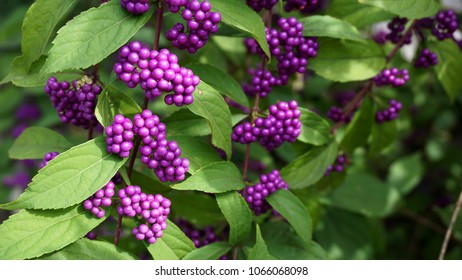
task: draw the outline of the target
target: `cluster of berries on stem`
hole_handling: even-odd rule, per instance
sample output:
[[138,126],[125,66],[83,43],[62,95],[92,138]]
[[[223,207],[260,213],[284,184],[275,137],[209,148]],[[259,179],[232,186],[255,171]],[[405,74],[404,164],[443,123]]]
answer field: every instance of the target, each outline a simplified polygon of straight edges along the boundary
[[377,123],[381,123],[391,121],[397,118],[398,118],[400,110],[402,109],[402,104],[395,100],[393,99],[389,101],[389,106],[386,110],[378,111],[376,114],[376,119]]

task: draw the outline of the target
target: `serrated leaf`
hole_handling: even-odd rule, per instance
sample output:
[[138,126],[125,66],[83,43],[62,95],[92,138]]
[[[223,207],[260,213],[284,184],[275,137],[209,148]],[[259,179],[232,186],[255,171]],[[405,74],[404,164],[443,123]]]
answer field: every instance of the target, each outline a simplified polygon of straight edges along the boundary
[[373,77],[381,71],[385,66],[385,55],[382,49],[374,42],[370,40],[358,41],[341,40],[324,38],[318,39],[319,45],[318,56],[314,59],[310,60],[308,67],[313,70],[319,75],[328,79],[339,82],[360,81],[368,79]]
[[[334,140],[330,145],[326,146],[315,147],[286,166],[281,171],[281,176],[288,184],[290,189],[299,189],[313,185],[322,178],[327,168],[335,159],[337,155],[338,149],[337,143]],[[303,172],[299,171],[303,170]]]
[[404,195],[413,190],[421,180],[424,173],[424,165],[422,161],[420,153],[416,153],[411,155],[401,158],[392,163],[389,168],[389,172],[387,178],[387,184],[394,187]]
[[120,114],[127,116],[134,115],[138,113],[141,113],[141,109],[137,103],[133,99],[122,92],[118,89],[111,85],[107,85],[102,92],[98,97],[97,105],[95,111],[95,115],[99,122],[105,127],[111,125],[115,115]]
[[357,0],[361,3],[370,5],[378,7],[395,14],[410,19],[418,19],[432,16],[436,14],[439,8],[439,4],[434,0],[402,0],[398,1],[394,0]]
[[367,173],[357,172],[353,172],[348,174],[343,184],[328,196],[325,201],[330,205],[372,217],[383,217],[390,213],[394,208],[401,197],[397,189],[386,184],[376,177]]
[[50,129],[41,127],[29,127],[24,130],[21,135],[17,138],[8,152],[11,159],[42,159],[45,154],[49,152],[63,152],[72,147],[72,144],[62,135]]
[[[18,213],[13,215],[7,220],[0,225],[0,259],[24,259],[37,257],[60,249],[82,237],[105,220],[105,218],[98,219],[80,206],[75,206],[70,208],[48,211],[38,210],[22,210]],[[107,211],[106,218],[109,216],[109,211]]]
[[374,155],[374,154],[378,154],[383,150],[391,145],[396,139],[397,134],[398,130],[396,121],[390,121],[392,122],[377,123],[377,122],[373,123],[372,130],[372,136],[370,146],[370,153]]
[[278,212],[289,222],[305,244],[307,246],[311,245],[312,231],[312,222],[310,214],[306,208],[300,200],[294,195],[290,192],[282,189],[277,191],[266,198],[269,204]]
[[181,183],[170,186],[177,190],[196,190],[211,193],[221,193],[233,190],[240,190],[245,187],[241,173],[233,163],[225,161],[215,163],[205,166],[200,169],[193,175]]
[[192,251],[185,256],[184,256],[183,260],[216,260],[223,255],[230,251],[232,247],[231,245],[225,242],[215,242],[210,244]]
[[373,6],[361,4],[356,0],[330,0],[326,13],[327,14],[332,16],[346,21],[354,25],[359,28],[367,26],[371,24],[379,22],[388,20],[394,17],[395,15],[380,8]]
[[219,12],[222,16],[222,21],[229,25],[245,32],[252,36],[259,44],[262,49],[269,58],[271,56],[266,38],[265,27],[263,23],[262,19],[259,15],[243,2],[238,0],[230,0],[226,1],[218,0],[211,0],[209,1],[212,5],[212,10]]
[[438,64],[434,68],[437,77],[452,102],[461,94],[462,90],[462,80],[459,74],[462,70],[462,64],[459,62],[462,61],[462,53],[455,43],[449,40],[444,40],[446,41],[429,42],[429,46],[431,50],[437,54],[438,58]]
[[297,139],[302,142],[318,146],[325,144],[329,141],[330,137],[330,126],[328,122],[313,111],[303,108],[299,108],[301,112],[300,120],[302,124],[301,133]]
[[193,242],[173,223],[171,221],[167,220],[168,227],[163,231],[163,236],[157,240],[153,245],[146,244],[148,250],[154,259],[155,260],[180,260],[186,255],[191,252],[195,249]]
[[79,203],[83,201],[107,184],[121,166],[125,163],[127,159],[123,159],[116,155],[107,153],[105,138],[99,137],[72,148],[67,151],[60,154],[43,168],[39,172],[32,180],[25,192],[16,200],[6,204],[0,205],[0,208],[9,210],[22,208],[29,209],[52,209],[65,208]]
[[24,63],[24,68],[28,70],[32,63],[41,57],[41,56],[46,50],[48,43],[57,24],[74,8],[78,1],[74,0],[36,0],[30,7],[25,16],[22,27],[22,32],[21,47]]
[[139,16],[135,16],[129,13],[125,9],[121,9],[119,1],[113,1],[88,10],[75,17],[59,30],[52,47],[49,52],[49,56],[41,72],[44,74],[52,73],[67,69],[73,69],[86,68],[96,64],[111,54],[133,37],[133,36],[150,18],[153,12],[153,9]]
[[231,128],[232,121],[231,114],[228,106],[221,95],[214,89],[210,86],[203,82],[201,82],[194,93],[195,100],[192,104],[187,106],[189,110],[195,114],[207,119],[209,125],[212,132],[212,144],[226,152],[228,158],[231,158],[231,142],[232,126]]
[[260,228],[258,224],[256,226],[256,242],[254,246],[251,250],[248,255],[248,260],[270,260],[275,259],[274,257],[269,254],[267,246],[261,234]]
[[327,37],[340,39],[344,39],[358,41],[364,41],[364,38],[360,34],[358,30],[354,26],[347,22],[330,16],[313,15],[313,16],[306,17],[300,20],[304,24],[303,34],[304,36]]
[[367,140],[371,132],[373,123],[375,121],[374,112],[374,106],[369,98],[365,98],[362,103],[360,108],[355,114],[352,120],[347,127],[345,134],[340,145],[343,151],[350,153],[357,147],[367,144]]
[[199,169],[207,165],[217,162],[222,161],[216,150],[209,144],[205,143],[202,139],[197,137],[179,136],[175,136],[173,137],[168,137],[168,139],[177,142],[182,151],[182,156],[188,159],[190,163],[188,171],[189,173],[194,174]]
[[217,194],[216,197],[218,204],[228,223],[230,228],[229,238],[229,242],[232,246],[240,243],[247,238],[251,230],[252,220],[252,215],[249,208],[247,202],[243,198],[238,192],[233,191],[231,192]]
[[45,260],[136,260],[136,258],[130,254],[121,250],[121,249],[110,243],[104,241],[90,240],[86,238],[82,238],[58,251],[41,257],[38,259]]
[[226,73],[212,65],[206,64],[193,63],[186,66],[193,71],[195,75],[197,75],[205,82],[216,90],[244,106],[249,107],[249,103],[247,97],[243,91],[240,84],[232,77]]

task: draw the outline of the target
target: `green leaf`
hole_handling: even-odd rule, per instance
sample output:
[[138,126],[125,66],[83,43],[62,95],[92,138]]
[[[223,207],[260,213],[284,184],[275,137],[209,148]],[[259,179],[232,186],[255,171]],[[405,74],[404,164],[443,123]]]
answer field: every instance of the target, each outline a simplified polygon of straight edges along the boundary
[[410,19],[418,19],[426,17],[434,16],[438,11],[439,7],[439,3],[434,0],[402,0],[398,1],[392,0],[357,0],[361,3],[370,5],[378,7],[395,14]]
[[130,254],[121,250],[121,249],[110,243],[104,241],[90,240],[86,238],[82,238],[60,250],[50,254],[40,257],[41,260],[136,260],[136,258]]
[[378,154],[383,150],[391,145],[396,139],[398,131],[397,126],[397,121],[393,121],[389,122],[380,123],[374,122],[372,128],[372,136],[370,146],[370,153],[374,155],[374,154]]
[[268,57],[271,57],[267,41],[266,40],[265,26],[264,25],[261,17],[254,11],[242,1],[236,0],[223,1],[221,0],[211,0],[209,1],[212,5],[212,10],[218,12],[222,15],[222,21],[229,25],[245,32],[252,36],[259,44],[262,49]]
[[244,106],[248,107],[250,106],[247,97],[243,91],[241,85],[232,77],[226,73],[216,67],[209,64],[205,64],[193,63],[186,66],[193,71],[195,75],[197,75],[205,82],[216,90]]
[[318,56],[314,59],[310,60],[308,67],[321,76],[331,80],[340,82],[359,81],[365,80],[373,77],[381,71],[385,66],[385,55],[382,49],[374,42],[370,40],[365,40],[361,42],[355,41],[321,38],[318,39],[319,45]]
[[356,0],[330,0],[329,5],[326,12],[327,14],[337,18],[342,19],[358,27],[359,28],[367,26],[377,22],[386,21],[396,16],[395,15],[377,7],[361,4]]
[[96,117],[101,124],[105,127],[111,125],[115,115],[120,114],[125,116],[134,115],[138,113],[141,113],[141,109],[137,103],[133,99],[122,92],[118,89],[111,85],[107,85],[99,96],[95,112]]
[[[37,257],[60,249],[82,237],[105,220],[105,218],[99,219],[92,215],[82,207],[74,206],[74,207],[52,211],[32,210],[22,210],[18,213],[13,215],[7,220],[0,225],[0,259],[24,259]],[[108,217],[110,211],[107,211],[106,218]]]
[[224,161],[215,163],[205,166],[200,169],[193,175],[181,183],[170,186],[177,190],[196,190],[211,193],[221,193],[233,190],[240,190],[245,187],[241,173],[233,163]]
[[348,174],[343,184],[327,197],[325,201],[330,205],[372,217],[382,217],[387,215],[395,208],[401,197],[399,192],[395,188],[384,183],[376,177],[366,173],[358,172],[353,172]]
[[[315,147],[286,166],[281,171],[281,175],[288,184],[290,189],[299,189],[313,185],[315,183],[322,178],[326,169],[336,158],[338,150],[337,144],[335,141],[327,146]],[[303,170],[303,172],[299,171]]]
[[317,231],[315,233],[315,238],[320,245],[326,250],[327,254],[330,259],[340,259],[349,260],[364,259],[366,260],[374,258],[374,240],[372,227],[368,219],[363,216],[342,210],[328,208],[325,215],[322,219],[322,223],[317,227]]
[[462,59],[462,54],[459,49],[455,43],[449,40],[443,40],[445,41],[429,42],[429,48],[437,54],[439,63],[434,67],[437,77],[452,102],[461,94],[462,90],[462,80],[458,74],[462,72],[462,66],[460,62]]
[[225,242],[215,242],[210,244],[192,251],[185,256],[184,256],[183,260],[216,260],[223,255],[227,253],[231,250],[232,246]]
[[256,242],[254,246],[251,250],[248,255],[248,260],[270,260],[275,258],[269,254],[267,246],[261,234],[260,228],[258,224],[256,226]]
[[200,138],[196,137],[180,136],[173,137],[168,137],[168,139],[177,142],[182,151],[182,156],[188,159],[190,163],[188,173],[194,174],[198,170],[203,167],[212,163],[222,161],[216,150],[210,145],[206,143]]
[[86,68],[96,64],[111,54],[133,37],[133,36],[151,17],[153,9],[139,16],[134,16],[123,9],[121,9],[119,1],[113,1],[88,10],[75,17],[59,30],[52,47],[49,52],[49,56],[42,70],[42,74],[52,73],[67,69],[73,69]]
[[22,29],[21,49],[23,54],[24,68],[29,69],[30,65],[42,56],[45,52],[49,41],[57,24],[67,15],[69,14],[76,5],[78,1],[74,0],[38,0],[32,4],[27,12],[23,22]]
[[412,189],[416,187],[421,180],[424,173],[424,166],[421,157],[420,153],[417,153],[401,158],[395,161],[389,168],[389,172],[387,178],[387,184],[395,188],[400,191],[402,195],[409,193]]
[[194,192],[174,191],[166,195],[171,201],[174,206],[172,209],[175,214],[189,221],[195,225],[199,225],[208,226],[208,225],[222,223],[224,219],[216,200],[213,196],[200,192]]
[[222,149],[227,155],[229,159],[231,156],[231,139],[232,129],[231,125],[232,123],[231,114],[228,106],[221,95],[215,90],[204,82],[201,82],[194,93],[195,100],[192,104],[187,106],[189,110],[195,114],[207,119],[212,133],[212,144],[217,147]]
[[286,190],[279,190],[274,193],[268,196],[266,199],[271,206],[278,212],[289,222],[305,244],[305,245],[309,246],[311,244],[312,232],[312,222],[310,214],[306,208],[300,200],[294,195],[290,192]]
[[243,198],[238,192],[234,191],[230,192],[218,194],[217,193],[216,198],[219,206],[225,217],[228,222],[230,229],[229,238],[229,242],[232,246],[240,243],[248,237],[251,230],[252,220],[252,215],[249,208],[247,202]]
[[356,41],[364,41],[364,39],[359,32],[354,26],[347,22],[330,16],[313,15],[313,16],[306,17],[300,20],[304,24],[303,34],[304,36],[327,37],[340,39],[344,39]]
[[72,144],[62,135],[50,129],[41,127],[30,127],[25,129],[21,135],[16,139],[9,151],[9,157],[13,159],[42,159],[45,154],[49,152],[63,152],[72,147]]
[[301,133],[297,139],[302,142],[318,146],[326,144],[330,139],[330,126],[328,122],[313,111],[303,108],[299,108],[301,112],[300,120],[302,124]]
[[0,208],[9,210],[21,208],[32,209],[52,209],[65,208],[82,202],[101,188],[112,178],[120,167],[124,164],[127,159],[123,159],[116,155],[107,153],[105,138],[100,137],[74,147],[67,151],[60,154],[43,168],[39,172],[32,180],[25,192],[16,200],[6,204],[0,205]]
[[153,245],[146,244],[149,252],[155,260],[179,260],[195,249],[193,242],[173,223],[171,221],[167,220],[168,227],[163,231],[163,236],[157,240]]
[[310,246],[306,246],[299,236],[295,233],[293,228],[287,222],[279,222],[269,221],[261,225],[261,229],[262,235],[268,247],[269,253],[275,257],[282,260],[323,260],[327,259],[326,253],[319,244],[312,241]]
[[357,147],[361,146],[366,144],[372,129],[372,126],[375,120],[374,111],[374,106],[369,98],[365,98],[362,103],[360,109],[354,115],[353,119],[349,124],[347,128],[344,136],[340,146],[345,152],[350,153]]

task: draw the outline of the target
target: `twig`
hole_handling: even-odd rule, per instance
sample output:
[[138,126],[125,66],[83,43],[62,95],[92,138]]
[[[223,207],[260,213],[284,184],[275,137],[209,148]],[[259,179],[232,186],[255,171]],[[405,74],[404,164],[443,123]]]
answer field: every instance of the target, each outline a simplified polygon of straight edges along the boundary
[[450,238],[451,240],[451,235],[458,216],[462,205],[462,192],[461,192],[455,208],[448,228],[441,248],[439,256],[439,260],[443,260],[445,256],[447,249]]

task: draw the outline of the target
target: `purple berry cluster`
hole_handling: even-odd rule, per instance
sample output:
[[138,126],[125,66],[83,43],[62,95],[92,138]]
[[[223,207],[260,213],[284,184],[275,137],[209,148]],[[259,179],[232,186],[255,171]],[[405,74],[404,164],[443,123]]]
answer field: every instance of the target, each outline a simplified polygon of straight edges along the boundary
[[345,166],[348,162],[347,163],[347,158],[345,155],[341,154],[342,155],[338,155],[338,156],[333,164],[329,166],[328,167],[325,172],[324,175],[324,176],[328,176],[332,173],[330,172],[337,172],[339,173],[344,171]]
[[212,7],[209,1],[205,1],[201,2],[197,0],[190,0],[186,1],[176,0],[170,0],[166,2],[169,4],[170,11],[175,13],[179,11],[181,7],[184,7],[182,14],[183,19],[187,22],[186,26],[181,23],[177,23],[170,29],[166,32],[166,38],[173,43],[174,46],[182,50],[186,50],[191,54],[196,52],[206,44],[210,36],[218,31],[218,25],[221,21],[221,14],[217,12],[211,12]]
[[420,68],[427,68],[438,64],[438,58],[437,54],[430,51],[430,50],[426,48],[422,50],[422,51],[416,60],[414,64],[415,67]]
[[49,152],[44,155],[44,156],[41,163],[39,165],[39,169],[41,169],[47,165],[49,161],[53,160],[55,157],[59,155],[59,152]]
[[217,235],[212,227],[208,226],[203,229],[198,229],[192,224],[185,220],[181,219],[176,222],[176,223],[188,238],[190,238],[194,244],[196,248],[199,248],[218,241],[221,241],[221,238]]
[[253,69],[249,69],[249,73],[252,77],[250,84],[245,84],[242,86],[243,90],[247,95],[252,96],[256,96],[257,93],[259,93],[261,97],[265,97],[272,91],[272,87],[276,85],[280,85],[280,80],[273,76],[269,70],[259,69]]
[[34,121],[40,118],[42,113],[40,109],[36,104],[32,103],[24,103],[17,109],[15,114],[16,118],[17,121],[22,122]]
[[259,12],[263,9],[270,10],[277,4],[279,0],[247,0],[247,5],[251,7],[254,10],[258,12]]
[[[279,30],[266,28],[266,37],[270,50],[271,55],[277,59],[277,75],[272,75],[275,79],[275,84],[270,84],[270,86],[275,86],[285,85],[288,83],[290,75],[297,73],[305,74],[309,58],[313,58],[317,56],[318,44],[316,38],[303,36],[303,24],[294,17],[290,17],[288,18],[280,18],[277,23]],[[262,50],[254,39],[245,39],[245,43],[249,52],[255,54],[264,55]],[[253,76],[261,79],[262,74],[257,71],[256,70]],[[264,88],[266,94],[269,90]]]
[[344,116],[343,114],[343,110],[340,108],[336,106],[332,106],[327,113],[327,117],[336,123],[339,122],[349,123],[351,121],[352,117],[352,115],[348,116]]
[[27,188],[28,185],[31,181],[31,177],[27,172],[23,171],[17,171],[15,174],[11,175],[4,176],[2,179],[2,183],[5,187],[9,187],[11,188],[16,187],[20,187],[23,189]]
[[112,198],[115,193],[114,189],[116,185],[110,180],[104,187],[99,190],[93,195],[83,202],[84,208],[89,211],[95,216],[99,219],[105,217],[105,210],[101,207],[108,207],[112,205]]
[[152,244],[163,235],[163,230],[167,229],[167,219],[170,212],[171,201],[159,194],[155,195],[143,193],[139,186],[128,186],[118,191],[118,196],[120,199],[120,205],[117,209],[119,215],[131,217],[137,216],[145,221],[138,226],[134,228],[132,232],[138,240],[147,240],[148,243]]
[[117,154],[124,158],[129,157],[131,149],[134,147],[133,140],[134,139],[133,124],[131,120],[119,114],[114,117],[114,120],[111,125],[106,127],[106,134],[107,152]]
[[319,0],[287,0],[285,5],[284,6],[284,10],[288,12],[292,11],[293,10],[303,10],[308,7],[312,7],[318,4]]
[[[408,20],[405,18],[395,17],[388,23],[388,27],[390,32],[386,35],[386,39],[390,41],[395,44],[399,43],[402,39],[404,34],[403,33],[405,29],[405,26]],[[409,34],[404,40],[404,44],[411,44],[412,34]]]
[[275,105],[271,105],[269,109],[270,115],[265,118],[257,118],[254,123],[246,122],[238,125],[233,129],[232,138],[233,142],[239,142],[243,144],[249,144],[257,141],[268,150],[272,150],[282,145],[285,141],[294,142],[301,133],[300,111],[296,101],[293,100],[289,102],[280,102]]
[[175,104],[176,106],[189,105],[194,101],[193,93],[196,87],[200,82],[200,78],[189,69],[179,66],[177,56],[166,49],[158,51],[154,50],[150,50],[137,41],[133,41],[120,48],[119,53],[118,62],[115,63],[114,68],[117,78],[126,83],[128,87],[133,88],[140,85],[148,98],[155,98],[159,96],[164,92],[174,92],[165,96],[165,102],[169,105]]
[[186,172],[188,171],[189,164],[189,160],[185,158],[180,158],[182,152],[178,145],[175,141],[169,141],[165,138],[166,134],[166,127],[164,123],[160,122],[159,117],[153,114],[150,110],[145,110],[140,114],[134,116],[134,132],[141,137],[142,144],[140,148],[141,160],[148,168],[153,169],[157,177],[163,182],[170,181],[175,182],[184,180]]
[[70,123],[77,126],[82,126],[85,128],[89,128],[91,124],[96,124],[96,118],[94,112],[96,107],[98,95],[102,92],[102,88],[90,78],[85,76],[80,80],[74,80],[71,85],[68,81],[59,82],[55,77],[49,78],[45,87],[45,92],[49,95],[53,105],[55,107],[62,122],[66,123]]
[[268,174],[264,174],[260,176],[260,182],[253,186],[249,186],[242,190],[241,194],[247,202],[251,210],[257,215],[263,214],[264,213],[271,209],[271,207],[265,200],[267,196],[273,193],[277,190],[282,189],[288,189],[288,185],[281,177],[278,170],[273,170]]
[[386,110],[378,111],[376,114],[376,119],[377,123],[381,123],[391,121],[397,118],[399,113],[402,108],[402,104],[401,103],[393,99],[389,101],[389,106]]
[[459,25],[458,21],[457,16],[453,10],[442,11],[438,12],[434,18],[435,23],[432,29],[432,34],[439,40],[443,40],[447,38],[452,38],[454,32],[458,29]]
[[381,87],[387,85],[391,85],[394,87],[399,87],[404,85],[409,79],[409,75],[407,69],[404,69],[400,70],[394,67],[391,68],[382,70],[381,73],[374,77],[374,82],[377,87]]
[[149,0],[120,0],[120,5],[130,13],[133,14],[138,15],[144,13],[148,11],[150,7],[149,2]]

